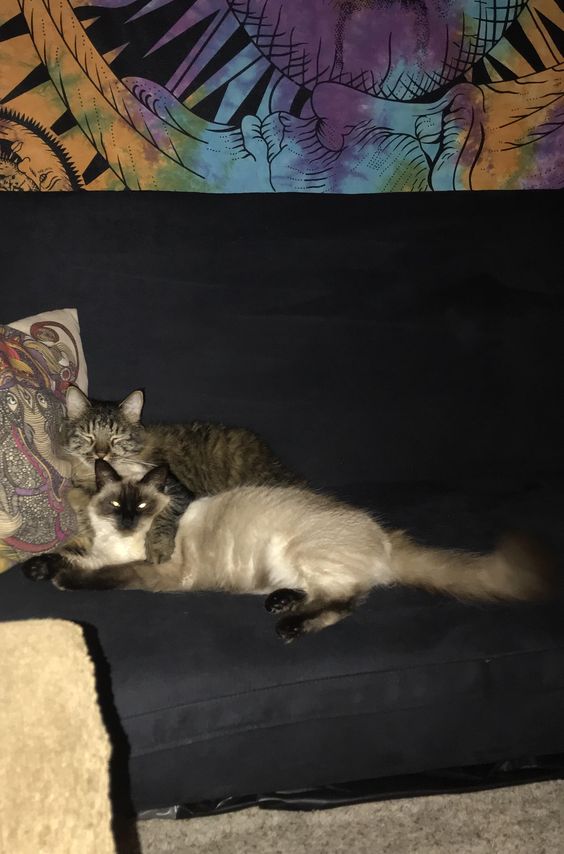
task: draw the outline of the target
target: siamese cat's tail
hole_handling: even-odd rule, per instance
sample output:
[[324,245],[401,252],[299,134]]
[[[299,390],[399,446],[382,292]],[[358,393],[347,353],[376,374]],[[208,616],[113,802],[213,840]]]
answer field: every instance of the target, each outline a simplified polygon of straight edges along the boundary
[[528,600],[547,597],[554,586],[555,570],[553,559],[539,547],[527,538],[519,535],[511,535],[504,538],[494,552],[485,555],[420,546],[411,540],[404,532],[396,531],[391,534],[391,560],[395,578],[401,584],[417,586],[452,595],[457,598],[471,600]]

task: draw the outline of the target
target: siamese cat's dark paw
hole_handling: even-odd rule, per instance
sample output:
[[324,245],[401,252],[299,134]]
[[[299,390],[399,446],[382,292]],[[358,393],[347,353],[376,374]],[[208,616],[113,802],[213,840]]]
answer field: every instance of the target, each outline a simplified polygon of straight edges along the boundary
[[304,634],[304,618],[298,615],[292,615],[282,618],[276,625],[276,634],[286,643],[290,643],[295,640],[303,634]]
[[72,587],[68,587],[66,581],[69,574],[64,572],[59,572],[53,577],[52,582],[55,587],[61,590],[73,589]]
[[46,581],[52,579],[60,568],[61,562],[61,558],[55,554],[45,554],[32,557],[24,562],[21,567],[22,571],[26,578],[35,581]]
[[276,614],[294,610],[303,602],[306,597],[306,593],[302,590],[286,588],[282,588],[272,592],[265,600],[265,608],[269,613]]
[[77,590],[85,588],[85,580],[84,573],[76,572],[71,569],[63,569],[56,573],[52,580],[54,586],[61,590]]

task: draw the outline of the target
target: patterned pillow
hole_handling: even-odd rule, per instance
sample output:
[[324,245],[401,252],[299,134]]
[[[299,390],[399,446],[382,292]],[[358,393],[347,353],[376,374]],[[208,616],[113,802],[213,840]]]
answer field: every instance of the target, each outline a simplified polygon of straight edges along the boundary
[[87,374],[76,309],[66,309],[42,314],[6,325],[0,325],[0,571],[33,554],[51,550],[75,532],[75,518],[65,498],[71,465],[57,456],[52,443],[64,414],[64,393],[70,383],[76,384],[87,394]]

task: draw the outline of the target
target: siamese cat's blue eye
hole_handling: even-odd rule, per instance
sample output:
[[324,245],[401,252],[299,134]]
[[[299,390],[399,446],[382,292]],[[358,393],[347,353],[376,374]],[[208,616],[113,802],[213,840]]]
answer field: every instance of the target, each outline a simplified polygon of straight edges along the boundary
[[118,508],[121,506],[119,501],[113,500],[111,502],[112,507]]
[[142,502],[137,505],[137,508],[141,510],[146,508],[147,506],[147,502]]

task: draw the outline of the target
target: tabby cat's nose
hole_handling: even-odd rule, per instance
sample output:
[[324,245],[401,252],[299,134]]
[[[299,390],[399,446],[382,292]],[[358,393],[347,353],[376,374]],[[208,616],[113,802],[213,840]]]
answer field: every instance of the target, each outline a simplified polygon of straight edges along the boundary
[[98,459],[104,459],[107,457],[107,453],[109,453],[105,450],[97,450],[96,449],[95,454]]

